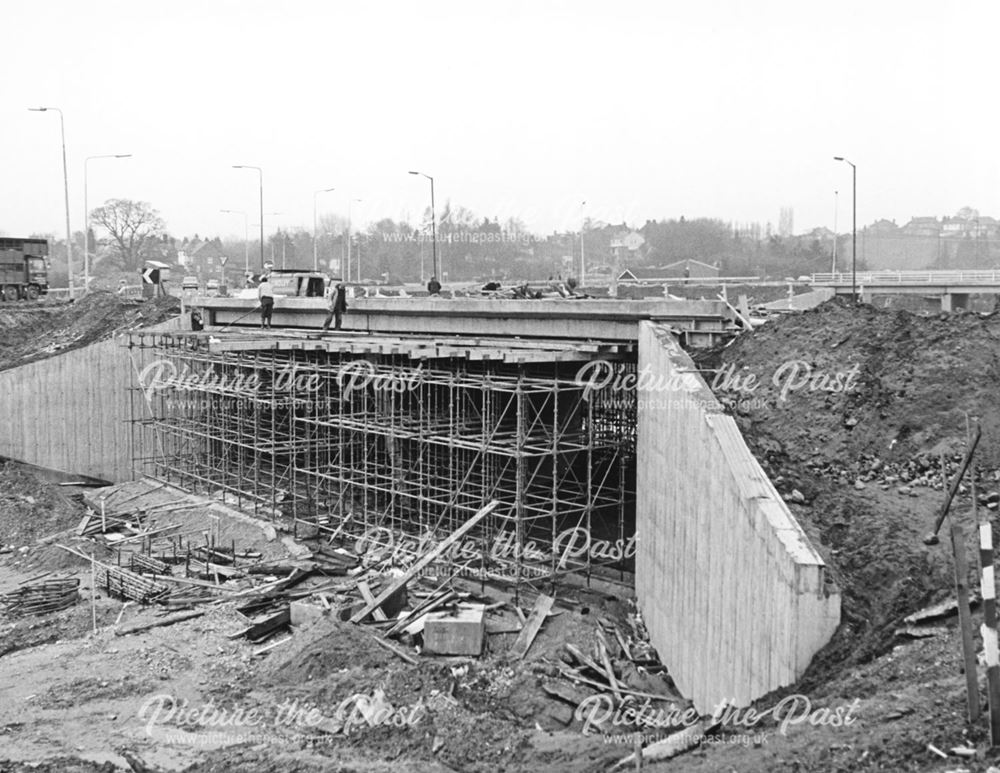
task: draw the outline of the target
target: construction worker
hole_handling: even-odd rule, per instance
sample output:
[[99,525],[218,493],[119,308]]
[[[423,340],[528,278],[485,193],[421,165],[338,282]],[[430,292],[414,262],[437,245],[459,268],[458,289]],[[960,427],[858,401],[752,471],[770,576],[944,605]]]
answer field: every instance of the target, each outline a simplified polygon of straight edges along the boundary
[[258,291],[259,304],[261,309],[261,328],[271,328],[271,320],[274,302],[274,292],[271,284],[269,275],[262,276]]
[[335,321],[335,329],[341,329],[342,315],[347,312],[346,290],[343,282],[337,283],[335,291],[331,295],[331,301],[330,310],[324,322],[323,328],[324,332],[329,330],[331,321]]
[[439,295],[442,288],[441,284],[438,280],[436,276],[432,276],[430,280],[427,285],[427,289],[428,293],[432,296]]

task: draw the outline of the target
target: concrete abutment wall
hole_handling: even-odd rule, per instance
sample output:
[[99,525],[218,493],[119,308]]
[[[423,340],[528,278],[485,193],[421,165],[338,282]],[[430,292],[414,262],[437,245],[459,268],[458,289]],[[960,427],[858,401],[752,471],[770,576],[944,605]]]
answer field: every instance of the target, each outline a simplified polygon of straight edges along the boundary
[[681,691],[702,712],[712,712],[721,701],[741,706],[799,679],[815,653],[828,642],[840,621],[840,595],[826,581],[826,566],[742,439],[734,420],[725,413],[667,328],[642,321],[639,336],[639,360],[638,431],[636,592],[652,641]]

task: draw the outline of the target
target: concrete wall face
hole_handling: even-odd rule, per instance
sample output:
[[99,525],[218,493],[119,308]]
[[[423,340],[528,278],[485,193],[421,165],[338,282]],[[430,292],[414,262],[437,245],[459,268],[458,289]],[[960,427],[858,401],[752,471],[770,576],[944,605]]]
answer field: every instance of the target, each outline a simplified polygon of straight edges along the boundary
[[682,693],[702,712],[712,712],[721,701],[742,706],[799,678],[816,652],[829,641],[840,620],[840,595],[825,583],[825,565],[743,441],[734,419],[728,417],[667,329],[650,322],[640,323],[639,350],[638,436],[636,592],[653,643]]
[[[0,372],[0,455],[51,469],[117,482],[132,479],[132,463],[129,389],[135,385],[135,370],[143,353],[136,351],[131,354],[125,345],[127,339],[118,337]],[[178,329],[181,322],[174,320],[154,328],[158,330]]]

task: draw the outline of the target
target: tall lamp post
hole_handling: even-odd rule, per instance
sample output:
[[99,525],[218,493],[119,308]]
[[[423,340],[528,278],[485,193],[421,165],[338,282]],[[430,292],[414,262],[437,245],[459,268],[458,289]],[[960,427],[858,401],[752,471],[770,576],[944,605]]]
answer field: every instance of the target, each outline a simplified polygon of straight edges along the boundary
[[72,266],[72,237],[71,233],[68,188],[68,173],[67,168],[65,134],[63,113],[60,108],[50,107],[41,107],[37,108],[29,108],[30,111],[39,112],[53,111],[58,113],[60,118],[63,169],[64,173],[64,193],[67,259],[68,285],[70,299],[74,298]]
[[839,197],[839,191],[835,190],[834,193],[835,201],[834,222],[834,235],[832,255],[832,266],[831,270],[834,275],[837,271],[838,227]]
[[856,165],[852,162],[843,157],[834,157],[834,160],[844,162],[850,165],[852,169],[852,300],[856,304],[858,300],[856,277],[856,248],[857,244],[856,215]]
[[264,265],[264,223],[262,170],[260,167],[247,165],[233,165],[233,168],[242,169],[253,169],[257,171],[259,176],[259,194],[260,230],[260,268],[263,273]]
[[[356,202],[360,203],[362,200],[358,198],[354,199],[348,197],[348,217],[346,247],[347,251],[345,280],[349,280],[352,258],[352,221],[351,217],[352,203]],[[360,271],[360,265],[359,263],[355,281],[360,282],[361,278]]]
[[85,212],[84,225],[84,293],[89,292],[89,227],[90,217],[88,203],[88,162],[94,159],[121,158],[130,158],[132,154],[108,154],[86,157],[84,164],[84,208]]
[[328,188],[315,191],[314,196],[313,223],[313,255],[314,259],[313,272],[318,271],[318,257],[317,234],[317,201],[320,194],[334,191],[336,188]]
[[245,253],[245,273],[249,273],[249,249],[248,234],[249,224],[247,212],[225,209],[221,209],[220,212],[225,213],[242,215],[244,219],[244,231]]
[[584,208],[586,205],[586,200],[581,203],[581,252],[580,275],[580,282],[579,286],[582,288],[585,282],[585,250],[584,245],[586,220],[584,214]]
[[436,215],[434,199],[434,181],[433,177],[418,171],[409,171],[409,174],[423,176],[430,181],[432,220],[432,264],[433,274],[440,282],[442,278],[438,261],[436,246]]

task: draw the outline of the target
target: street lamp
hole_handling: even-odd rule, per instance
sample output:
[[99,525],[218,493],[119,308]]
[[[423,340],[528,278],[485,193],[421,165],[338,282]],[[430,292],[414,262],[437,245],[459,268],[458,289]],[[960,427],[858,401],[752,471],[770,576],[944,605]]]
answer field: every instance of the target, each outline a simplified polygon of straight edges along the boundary
[[432,220],[432,257],[433,275],[441,281],[440,267],[438,263],[436,244],[436,217],[434,199],[434,181],[433,177],[418,171],[409,171],[409,174],[423,176],[430,181]]
[[[361,199],[354,199],[348,198],[348,205],[347,245],[347,251],[345,281],[349,280],[351,265],[352,237],[351,233],[352,227],[351,211],[353,202],[361,203]],[[360,265],[359,263],[356,279],[359,283],[361,279],[360,270]]]
[[223,209],[219,212],[225,213],[242,215],[244,219],[245,251],[245,273],[249,273],[249,254],[248,231],[249,225],[247,213],[244,211],[240,211]]
[[850,165],[852,169],[852,298],[855,305],[858,300],[856,278],[856,247],[857,243],[856,218],[856,165],[850,161],[843,157],[834,157],[834,160],[844,162]]
[[317,202],[318,196],[322,193],[335,191],[335,188],[328,188],[315,191],[314,196],[313,227],[313,243],[314,263],[313,270],[318,272],[318,258],[317,235]]
[[61,109],[53,107],[40,107],[38,108],[29,108],[29,111],[40,112],[52,111],[59,112],[61,133],[62,154],[64,177],[64,191],[67,261],[68,284],[70,300],[74,297],[72,277],[72,238],[70,224],[68,185],[68,173],[67,169],[64,118]]
[[88,165],[89,161],[94,159],[121,158],[130,158],[132,154],[110,154],[86,157],[84,165],[84,207],[85,211],[84,226],[84,293],[89,292],[89,225],[90,219],[88,203]]
[[584,246],[586,218],[585,218],[583,210],[586,205],[586,200],[581,203],[581,253],[580,276],[579,286],[582,288],[585,282],[585,250]]
[[834,226],[834,234],[832,256],[832,266],[831,270],[834,275],[837,271],[838,227],[839,197],[839,191],[835,189],[834,194],[835,201],[834,220],[833,222]]
[[260,167],[247,165],[233,165],[233,168],[242,169],[253,169],[257,171],[259,176],[260,210],[260,268],[263,273],[264,261],[264,229],[263,194],[262,170]]

